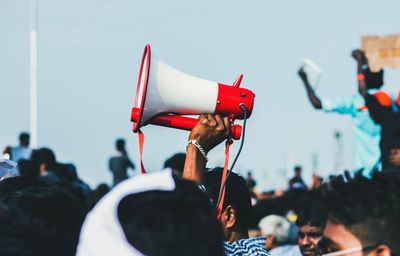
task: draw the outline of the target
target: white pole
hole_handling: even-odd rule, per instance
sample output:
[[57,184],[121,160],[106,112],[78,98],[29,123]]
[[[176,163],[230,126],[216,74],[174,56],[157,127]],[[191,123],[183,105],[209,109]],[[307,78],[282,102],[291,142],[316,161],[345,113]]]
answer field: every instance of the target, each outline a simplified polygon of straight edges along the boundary
[[31,19],[30,42],[30,136],[30,143],[32,148],[37,148],[38,142],[37,135],[38,131],[37,124],[37,17],[38,11],[37,0],[31,0]]

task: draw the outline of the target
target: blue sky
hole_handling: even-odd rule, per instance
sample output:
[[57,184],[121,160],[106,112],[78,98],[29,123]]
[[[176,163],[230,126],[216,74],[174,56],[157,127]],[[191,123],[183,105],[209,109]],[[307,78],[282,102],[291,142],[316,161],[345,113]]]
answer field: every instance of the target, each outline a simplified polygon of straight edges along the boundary
[[[130,111],[133,101],[141,55],[146,43],[151,43],[153,53],[172,66],[192,75],[224,83],[232,83],[239,73],[245,74],[242,85],[257,93],[253,116],[249,119],[245,147],[237,165],[237,171],[253,170],[262,188],[285,187],[287,162],[304,165],[306,179],[310,177],[313,153],[318,155],[318,174],[327,175],[333,168],[335,145],[333,131],[343,131],[345,167],[351,167],[353,159],[352,129],[350,117],[318,112],[311,108],[296,72],[304,57],[310,57],[323,68],[323,75],[318,91],[318,95],[331,98],[348,96],[356,92],[355,63],[350,57],[350,50],[360,46],[361,35],[400,33],[398,13],[400,2],[395,0],[379,1],[366,0],[336,1],[268,1],[195,1],[67,0],[39,0],[39,146],[53,147],[59,161],[76,163],[81,176],[92,185],[110,180],[111,176],[107,169],[107,160],[114,152],[114,141],[118,136],[127,139],[129,155],[138,164],[137,136],[131,132]],[[19,131],[29,131],[29,0],[0,0],[0,95],[0,147],[16,144]],[[177,151],[184,151],[188,132],[150,126],[143,129],[146,136],[144,159],[146,167],[151,170],[160,170],[165,159]],[[385,79],[388,90],[396,90],[400,81],[400,70],[386,70]],[[210,155],[210,166],[223,164],[223,147],[218,147]],[[232,158],[238,147],[237,142],[232,149]]]

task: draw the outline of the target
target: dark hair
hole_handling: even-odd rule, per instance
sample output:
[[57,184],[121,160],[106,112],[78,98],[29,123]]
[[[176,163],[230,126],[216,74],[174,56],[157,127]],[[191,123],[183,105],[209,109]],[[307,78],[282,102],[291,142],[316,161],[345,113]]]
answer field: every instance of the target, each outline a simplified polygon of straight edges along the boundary
[[325,190],[324,197],[328,210],[328,218],[331,222],[343,225],[360,240],[363,245],[385,244],[391,248],[393,254],[400,254],[400,248],[399,232],[400,222],[400,172],[375,172],[373,176],[372,180],[365,178],[360,175],[351,180],[346,182],[341,179],[331,181],[330,186]]
[[18,161],[18,169],[21,176],[30,177],[39,177],[40,173],[39,164],[38,166],[37,162],[30,160],[23,160],[25,159]]
[[186,156],[186,154],[184,153],[176,153],[171,157],[166,160],[164,164],[164,168],[170,168],[174,170],[178,171],[178,173],[182,174],[183,172]]
[[379,72],[375,72],[371,71],[369,68],[364,71],[366,84],[368,89],[378,89],[382,87],[384,83],[383,78],[384,72],[382,68]]
[[[224,202],[222,211],[224,211],[229,204],[237,211],[237,221],[238,227],[242,233],[247,233],[248,229],[249,220],[251,207],[251,197],[246,182],[244,178],[235,173],[231,172],[231,173],[226,183],[226,189]],[[218,200],[223,168],[217,167],[205,173],[204,182],[205,187],[211,198],[214,204],[216,204]]]
[[298,165],[294,167],[294,171],[297,172],[301,172],[302,171],[302,167],[299,165]]
[[30,187],[46,187],[47,185],[40,180],[36,178],[20,176],[15,176],[17,177],[11,177],[0,181],[0,197],[6,194],[10,193]]
[[120,138],[116,140],[116,144],[115,145],[117,150],[124,154],[126,154],[125,144],[125,140],[121,138]]
[[298,211],[296,225],[300,227],[306,225],[317,227],[324,228],[326,223],[326,210],[324,207],[320,190],[316,189],[315,190],[309,191],[303,196],[303,202],[301,203],[301,207]]
[[29,145],[30,136],[29,133],[23,132],[21,134],[20,132],[19,138],[20,144],[25,145]]
[[84,213],[80,206],[72,195],[58,188],[45,186],[36,186],[13,191],[13,192],[0,194],[0,255],[33,255],[75,255],[76,248],[79,236],[80,228],[84,218]]
[[129,243],[144,254],[153,256],[174,255],[223,255],[222,246],[222,236],[221,229],[217,221],[213,210],[205,193],[200,190],[194,183],[176,178],[175,179],[176,188],[172,191],[151,191],[130,195],[122,199],[118,207],[118,217],[126,237]]
[[37,162],[40,167],[41,164],[45,164],[47,169],[54,169],[56,166],[56,158],[54,153],[51,149],[47,148],[41,148],[36,150],[35,149],[32,153],[32,157],[31,155],[32,160]]
[[97,204],[99,200],[103,197],[110,191],[110,187],[106,184],[104,183],[102,183],[98,185],[96,189],[93,190],[87,195],[88,207],[89,210],[93,209],[93,207]]

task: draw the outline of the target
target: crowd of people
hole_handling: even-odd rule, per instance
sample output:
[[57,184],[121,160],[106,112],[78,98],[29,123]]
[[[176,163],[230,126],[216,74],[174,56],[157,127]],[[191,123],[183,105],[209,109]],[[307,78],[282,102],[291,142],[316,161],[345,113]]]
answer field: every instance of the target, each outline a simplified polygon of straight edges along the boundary
[[59,163],[50,148],[29,149],[29,134],[21,133],[19,146],[6,148],[3,155],[19,164],[2,177],[0,183],[0,255],[10,256],[23,255],[75,255],[84,256],[117,255],[234,255],[268,255],[307,256],[374,255],[383,256],[400,255],[400,240],[398,234],[400,223],[400,125],[399,121],[400,93],[396,99],[379,89],[383,83],[383,71],[375,73],[368,69],[368,62],[363,52],[357,49],[352,55],[357,62],[358,93],[347,99],[333,100],[319,99],[302,68],[299,73],[311,102],[316,109],[350,115],[353,119],[356,144],[356,153],[354,169],[326,179],[313,174],[313,184],[309,186],[303,181],[301,165],[294,168],[294,177],[288,181],[288,190],[265,193],[257,188],[257,182],[249,171],[247,178],[218,166],[207,168],[207,153],[230,137],[230,119],[216,114],[205,114],[200,116],[196,125],[191,131],[185,153],[179,153],[167,159],[163,171],[129,177],[128,170],[136,168],[126,152],[124,139],[116,140],[116,155],[109,159],[109,169],[113,176],[112,186],[101,184],[93,190],[80,178],[76,167],[70,163]]

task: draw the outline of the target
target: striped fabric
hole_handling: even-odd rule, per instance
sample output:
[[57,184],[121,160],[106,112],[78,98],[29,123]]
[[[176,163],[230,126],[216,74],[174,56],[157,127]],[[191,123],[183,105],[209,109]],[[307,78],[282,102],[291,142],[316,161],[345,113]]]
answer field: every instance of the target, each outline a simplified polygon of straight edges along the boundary
[[239,240],[235,242],[231,243],[225,241],[224,244],[224,252],[225,256],[269,256],[269,253],[266,251],[265,246],[265,237],[254,237],[256,238],[245,239]]

